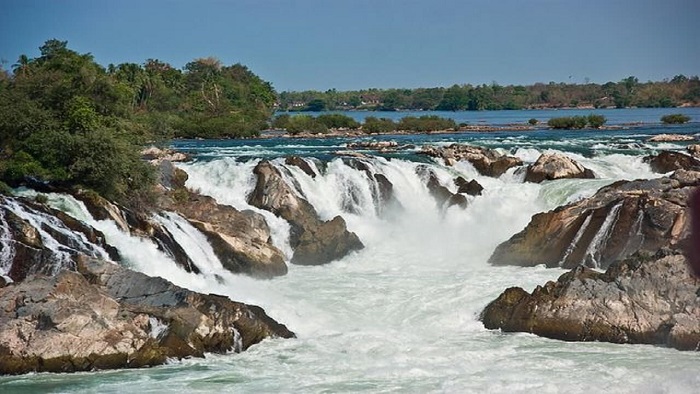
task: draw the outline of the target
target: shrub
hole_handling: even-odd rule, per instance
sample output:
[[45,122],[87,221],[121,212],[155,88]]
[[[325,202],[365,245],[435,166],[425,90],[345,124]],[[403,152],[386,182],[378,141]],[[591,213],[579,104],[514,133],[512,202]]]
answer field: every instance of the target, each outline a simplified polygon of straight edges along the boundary
[[319,133],[328,133],[328,128],[324,124],[320,122],[315,118],[309,115],[298,115],[290,117],[286,130],[291,134],[297,134],[302,132]]
[[396,125],[391,119],[385,118],[367,117],[361,129],[366,133],[385,133],[397,130],[396,129]]
[[555,129],[581,129],[585,127],[588,123],[588,118],[585,116],[574,116],[572,117],[565,117],[551,118],[548,122],[548,126]]
[[593,114],[589,114],[587,118],[588,124],[590,127],[595,128],[599,128],[603,126],[607,121],[607,120],[604,115]]
[[421,132],[445,130],[458,128],[454,120],[431,115],[431,116],[412,117],[412,116],[402,118],[396,127],[401,130]]
[[328,128],[338,129],[341,128],[356,129],[361,125],[355,120],[349,116],[341,114],[324,114],[317,117],[317,121],[323,124]]
[[669,114],[661,117],[661,121],[665,124],[681,124],[689,122],[691,118],[689,116],[682,114]]
[[42,193],[38,194],[34,197],[34,201],[40,204],[44,204],[48,203],[48,196],[45,194],[40,194]]
[[282,114],[277,116],[272,120],[271,127],[274,129],[285,129],[288,127],[291,116],[288,114]]
[[13,190],[10,186],[5,183],[1,181],[0,182],[0,195],[6,195],[8,196],[13,194]]
[[532,125],[533,126],[539,123],[538,119],[532,118],[528,120],[528,124]]

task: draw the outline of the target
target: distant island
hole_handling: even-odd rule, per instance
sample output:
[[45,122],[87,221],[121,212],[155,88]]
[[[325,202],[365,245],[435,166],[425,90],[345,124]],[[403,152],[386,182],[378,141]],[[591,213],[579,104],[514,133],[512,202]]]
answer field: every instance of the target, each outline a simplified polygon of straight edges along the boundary
[[671,80],[640,82],[634,75],[617,82],[573,84],[551,82],[528,85],[512,85],[502,86],[495,82],[475,86],[468,84],[428,88],[406,89],[371,89],[352,91],[337,91],[333,89],[325,91],[282,92],[278,94],[277,109],[283,111],[372,110],[382,111],[419,110],[457,111],[468,110],[506,110],[572,108],[591,109],[604,108],[655,107],[679,107],[700,105],[700,78],[696,76],[675,75]]

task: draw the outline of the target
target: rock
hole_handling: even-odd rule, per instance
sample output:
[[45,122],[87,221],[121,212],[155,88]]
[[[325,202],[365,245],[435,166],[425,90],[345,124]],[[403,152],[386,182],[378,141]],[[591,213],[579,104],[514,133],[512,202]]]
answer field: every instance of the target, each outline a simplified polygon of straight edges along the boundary
[[178,162],[182,162],[191,160],[191,156],[182,152],[178,152],[172,149],[162,149],[152,146],[141,151],[141,156],[143,160],[151,161],[151,164],[158,165],[163,161]]
[[700,281],[690,275],[685,258],[679,254],[659,253],[653,259],[637,253],[626,260],[612,264],[604,274],[582,267],[578,267],[563,275],[556,281],[538,287],[530,294],[520,288],[509,288],[485,308],[480,317],[487,329],[500,329],[506,332],[527,332],[546,337],[570,341],[601,341],[617,343],[636,343],[668,346],[682,350],[698,350],[700,346],[700,306],[697,293]]
[[285,160],[285,164],[295,166],[300,168],[301,170],[312,178],[315,178],[317,174],[316,173],[306,160],[300,157],[296,156],[288,156]]
[[549,267],[572,268],[580,264],[604,269],[616,260],[623,259],[637,251],[652,253],[662,247],[681,247],[689,235],[689,219],[686,207],[688,198],[694,187],[700,185],[700,173],[679,170],[670,177],[649,180],[619,181],[601,189],[592,197],[560,207],[551,211],[534,215],[525,229],[497,247],[489,260],[490,264],[531,266],[543,264]]
[[313,265],[324,264],[341,258],[353,251],[358,250],[364,247],[356,234],[348,231],[344,220],[338,216],[327,222],[321,221],[314,207],[306,200],[298,196],[290,186],[286,184],[278,169],[273,166],[269,161],[263,160],[255,167],[254,173],[257,177],[257,182],[255,188],[248,198],[250,204],[259,208],[267,210],[288,221],[291,227],[290,243],[295,252],[290,262],[295,264],[306,265]]
[[162,160],[158,165],[158,176],[159,184],[167,190],[177,189],[181,189],[185,187],[185,184],[188,178],[188,174],[184,171],[174,166],[170,160]]
[[79,272],[63,270],[52,276],[36,275],[14,285],[0,288],[0,365],[0,374],[18,374],[32,372],[70,372],[103,369],[143,367],[162,364],[172,358],[203,357],[206,352],[221,353],[240,352],[268,337],[290,338],[295,335],[286,328],[267,316],[261,308],[231,301],[227,297],[200,294],[176,286],[161,278],[153,278],[117,265],[94,259],[81,259],[78,265]]
[[176,211],[206,236],[223,266],[231,272],[245,274],[259,278],[270,278],[286,274],[287,270],[283,252],[271,244],[270,230],[264,218],[260,214],[250,211],[239,211],[231,206],[218,204],[213,198],[190,192],[189,197],[184,201],[179,202],[166,208]]
[[468,195],[475,196],[482,195],[483,187],[475,180],[467,181],[463,177],[459,176],[453,180],[458,189],[457,193],[463,193]]
[[333,152],[334,155],[339,156],[345,157],[360,158],[368,158],[369,156],[360,152],[353,151],[349,150],[339,150],[341,151],[337,151]]
[[499,177],[506,172],[510,168],[522,165],[522,161],[518,158],[504,155],[495,150],[481,147],[457,144],[453,144],[447,147],[424,146],[419,153],[434,157],[443,159],[447,165],[453,165],[455,161],[465,160],[470,162],[480,174],[493,177]]
[[700,157],[700,144],[693,144],[686,147],[687,152],[693,156],[693,157],[698,158]]
[[415,147],[412,145],[401,145],[400,147],[396,141],[360,141],[347,144],[346,148],[349,150],[359,149],[370,150],[374,150],[380,153],[390,153],[394,152],[398,150],[410,149]]
[[680,169],[698,171],[700,171],[700,160],[680,152],[664,151],[655,156],[647,156],[644,158],[644,162],[649,163],[652,171],[663,174]]
[[647,139],[647,142],[673,142],[692,141],[696,139],[690,135],[672,134],[660,134],[654,136]]
[[427,178],[426,185],[430,193],[436,201],[439,207],[442,207],[446,209],[454,205],[457,205],[464,209],[468,206],[468,201],[465,196],[458,193],[452,193],[448,188],[441,184],[434,171],[424,166],[421,166],[416,169],[422,177]]
[[525,177],[525,182],[540,183],[545,180],[552,180],[568,178],[595,178],[594,174],[591,170],[586,168],[567,156],[557,153],[545,153],[540,156],[535,163],[528,166]]

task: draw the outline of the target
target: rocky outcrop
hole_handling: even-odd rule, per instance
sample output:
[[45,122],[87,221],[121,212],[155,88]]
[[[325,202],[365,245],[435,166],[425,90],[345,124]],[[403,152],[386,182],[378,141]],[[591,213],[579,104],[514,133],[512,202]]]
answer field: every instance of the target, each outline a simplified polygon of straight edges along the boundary
[[372,197],[378,214],[382,215],[388,212],[393,213],[403,208],[400,202],[397,198],[394,192],[394,185],[386,176],[380,173],[374,172],[372,166],[365,161],[358,159],[345,159],[344,162],[348,166],[364,173],[370,182]]
[[290,236],[290,243],[294,251],[291,263],[305,265],[313,265],[324,264],[341,258],[353,251],[358,250],[364,247],[356,234],[348,231],[344,219],[338,216],[327,222],[321,221],[313,206],[306,200],[298,196],[292,188],[286,184],[280,172],[269,161],[263,160],[255,167],[254,173],[257,177],[257,182],[255,188],[248,198],[250,204],[259,208],[267,210],[288,221],[291,227]]
[[654,136],[647,139],[647,142],[675,142],[692,141],[696,139],[690,135],[674,134],[660,134]]
[[466,197],[459,193],[453,193],[445,186],[441,184],[435,172],[426,166],[420,166],[416,168],[418,173],[424,179],[429,192],[436,202],[438,206],[446,209],[452,206],[456,205],[464,209],[468,206],[468,201]]
[[458,189],[457,192],[459,193],[463,193],[468,195],[475,196],[481,195],[484,189],[482,185],[478,183],[475,179],[468,181],[464,178],[459,176],[453,180]]
[[695,158],[699,158],[700,156],[700,144],[693,144],[686,147],[686,151],[692,156]]
[[552,180],[570,178],[595,178],[594,173],[569,157],[558,153],[545,153],[540,156],[536,162],[527,167],[525,178],[525,182],[540,183],[546,180]]
[[651,258],[638,254],[610,266],[604,274],[580,266],[563,275],[556,281],[537,287],[531,294],[518,287],[509,288],[485,308],[480,317],[487,329],[500,329],[507,332],[527,332],[546,337],[570,341],[597,341],[662,345],[684,350],[700,350],[700,304],[697,293],[700,281],[690,275],[685,259],[682,255],[662,252]]
[[416,147],[410,144],[404,145],[400,145],[395,141],[360,141],[358,142],[354,142],[347,144],[346,148],[350,150],[355,150],[359,149],[364,150],[372,150],[376,151],[380,153],[390,153],[395,152],[399,150],[412,149]]
[[551,267],[572,268],[580,264],[603,269],[616,260],[622,259],[637,251],[652,253],[662,247],[680,247],[689,235],[689,218],[687,210],[687,201],[694,187],[700,186],[700,173],[679,170],[669,177],[648,180],[620,181],[600,189],[594,196],[547,212],[534,215],[525,229],[497,247],[489,260],[490,264],[531,266],[542,264]]
[[163,161],[178,162],[182,162],[192,160],[190,155],[167,148],[161,149],[154,146],[150,146],[142,151],[141,154],[142,159],[151,162],[151,164],[158,165]]
[[289,338],[295,336],[287,328],[267,316],[261,308],[232,301],[223,296],[199,294],[179,287],[161,278],[155,278],[100,260],[80,258],[76,271],[62,270],[51,276],[38,275],[29,277],[25,281],[0,287],[0,374],[16,374],[32,372],[68,372],[118,368],[131,368],[158,365],[174,358],[203,357],[206,352],[223,353],[242,351],[268,337]]
[[465,160],[470,162],[480,174],[492,177],[499,177],[507,171],[508,169],[522,165],[522,160],[516,157],[504,155],[495,150],[481,147],[457,144],[453,144],[446,147],[424,146],[419,153],[434,157],[443,159],[446,165],[452,165],[457,161]]
[[214,251],[224,267],[233,273],[241,273],[260,278],[270,278],[286,274],[287,270],[283,252],[271,244],[271,236],[269,227],[261,215],[252,211],[239,211],[231,206],[218,204],[213,198],[197,194],[189,191],[188,197],[167,207],[185,217],[189,222],[206,236]]
[[653,172],[664,174],[680,169],[698,171],[700,171],[700,160],[691,156],[680,152],[662,151],[658,155],[652,156],[647,156],[644,158],[644,162],[649,163]]
[[305,159],[298,156],[288,156],[285,160],[285,164],[295,166],[300,168],[301,170],[312,178],[315,178],[317,174],[316,173],[311,166]]

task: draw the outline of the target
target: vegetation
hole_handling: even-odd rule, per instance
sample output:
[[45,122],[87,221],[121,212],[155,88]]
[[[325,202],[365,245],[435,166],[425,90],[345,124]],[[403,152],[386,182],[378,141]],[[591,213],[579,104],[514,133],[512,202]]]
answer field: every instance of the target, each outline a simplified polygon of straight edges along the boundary
[[323,114],[316,117],[308,115],[298,115],[280,114],[272,120],[272,127],[276,129],[285,129],[291,134],[297,134],[302,132],[319,133],[327,133],[329,129],[351,129],[355,130],[361,128],[366,133],[385,133],[399,130],[415,132],[422,132],[448,130],[452,130],[457,128],[455,121],[451,119],[434,116],[426,116],[416,117],[410,116],[402,118],[398,123],[386,118],[367,117],[362,125],[349,116],[338,114]]
[[532,126],[536,125],[540,122],[538,120],[534,118],[530,118],[528,121],[528,124]]
[[556,129],[582,129],[586,127],[599,128],[603,126],[607,121],[605,117],[601,115],[592,114],[587,116],[581,116],[563,117],[551,118],[547,123],[549,127]]
[[317,134],[320,133],[327,133],[328,129],[325,125],[316,118],[312,116],[308,115],[298,115],[289,118],[286,128],[287,132],[294,135],[303,132],[308,132]]
[[693,105],[700,105],[700,80],[698,76],[687,77],[683,75],[678,75],[669,80],[654,82],[640,82],[636,77],[631,76],[620,81],[602,84],[585,83],[581,84],[549,83],[538,83],[528,86],[514,85],[502,86],[497,83],[477,85],[456,85],[446,88],[393,89],[374,89],[340,92],[333,89],[325,91],[283,92],[278,95],[278,102],[281,110],[339,110],[356,109],[379,110],[443,110],[447,111],[555,108],[576,107],[582,106],[594,108],[619,107],[674,107],[686,103]]
[[347,115],[339,114],[323,114],[317,117],[317,121],[323,124],[330,129],[356,129],[360,127],[360,123],[355,120]]
[[665,124],[681,124],[689,122],[691,118],[689,116],[682,114],[669,114],[661,117],[661,121]]
[[440,117],[432,115],[433,116],[428,116],[414,117],[410,116],[402,118],[397,125],[397,129],[407,131],[425,132],[430,131],[436,131],[454,129],[458,128],[454,120]]
[[366,117],[362,129],[366,133],[386,133],[397,130],[396,125],[391,119],[386,118]]
[[14,187],[28,180],[47,181],[67,185],[80,185],[118,202],[135,205],[147,202],[155,179],[153,169],[139,158],[142,144],[173,137],[203,137],[210,138],[252,136],[267,125],[276,98],[271,86],[240,65],[224,66],[214,58],[197,59],[187,64],[182,72],[158,60],[149,59],[142,65],[127,63],[103,67],[96,63],[90,54],[81,54],[70,49],[65,41],[49,40],[40,49],[41,56],[32,59],[22,54],[10,72],[0,69],[0,181]]

